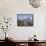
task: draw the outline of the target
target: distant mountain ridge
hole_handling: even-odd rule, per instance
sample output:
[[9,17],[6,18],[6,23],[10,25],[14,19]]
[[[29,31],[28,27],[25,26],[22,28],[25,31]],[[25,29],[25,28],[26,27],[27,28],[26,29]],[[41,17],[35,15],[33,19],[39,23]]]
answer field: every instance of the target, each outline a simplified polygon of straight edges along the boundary
[[27,19],[19,20],[18,21],[25,26],[29,26],[33,24],[31,19],[29,18],[25,18]]

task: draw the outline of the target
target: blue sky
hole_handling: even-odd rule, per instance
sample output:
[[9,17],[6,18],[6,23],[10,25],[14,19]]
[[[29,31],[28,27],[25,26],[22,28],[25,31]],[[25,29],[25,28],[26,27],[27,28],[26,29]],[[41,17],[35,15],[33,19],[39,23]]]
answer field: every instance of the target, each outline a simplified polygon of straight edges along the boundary
[[32,21],[32,15],[34,14],[17,14],[17,19],[22,20],[28,18],[30,18]]

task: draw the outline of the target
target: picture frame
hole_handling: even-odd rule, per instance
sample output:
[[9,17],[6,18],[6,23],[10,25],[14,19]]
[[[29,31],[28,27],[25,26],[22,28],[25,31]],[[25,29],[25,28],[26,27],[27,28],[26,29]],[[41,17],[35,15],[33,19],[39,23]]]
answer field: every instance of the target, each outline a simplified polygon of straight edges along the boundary
[[33,14],[17,14],[17,26],[33,26]]

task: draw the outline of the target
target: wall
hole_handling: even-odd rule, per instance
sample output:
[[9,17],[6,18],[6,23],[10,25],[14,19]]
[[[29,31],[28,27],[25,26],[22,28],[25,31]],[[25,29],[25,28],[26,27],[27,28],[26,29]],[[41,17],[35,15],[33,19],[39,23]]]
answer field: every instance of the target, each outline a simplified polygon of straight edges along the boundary
[[44,39],[46,39],[46,14],[45,16],[45,20],[44,18],[45,23],[44,26],[45,26],[44,31]]
[[[44,22],[46,13],[44,12],[46,12],[46,8],[42,7],[38,8],[35,8],[31,7],[28,0],[0,0],[0,17],[2,17],[3,19],[4,16],[8,17],[12,17],[13,19],[12,25],[10,31],[7,32],[9,33],[11,37],[14,37],[14,40],[16,37],[16,40],[26,40],[30,38],[28,37],[32,37],[35,33],[37,35],[37,39],[41,40],[45,40],[45,35],[46,34],[45,31],[44,32],[45,28],[44,29],[45,25],[44,27],[45,23],[45,20]],[[29,13],[27,14],[31,13],[29,14],[34,14],[34,19],[33,17],[34,21],[34,25],[31,27],[17,27],[17,15],[16,14],[18,13]],[[0,35],[2,35],[2,33],[5,34],[1,31],[0,30]],[[0,36],[0,39],[4,39],[4,37]],[[0,18],[0,19],[1,19],[2,18]],[[45,34],[44,34],[44,33],[45,33]],[[12,36],[11,36],[11,35],[12,35]]]

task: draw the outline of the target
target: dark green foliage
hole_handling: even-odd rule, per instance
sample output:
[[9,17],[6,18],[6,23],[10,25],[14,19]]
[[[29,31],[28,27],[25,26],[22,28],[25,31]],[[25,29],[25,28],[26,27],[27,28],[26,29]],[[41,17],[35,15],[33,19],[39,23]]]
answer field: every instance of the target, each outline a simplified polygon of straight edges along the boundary
[[17,26],[23,26],[24,25],[23,21],[17,20]]

